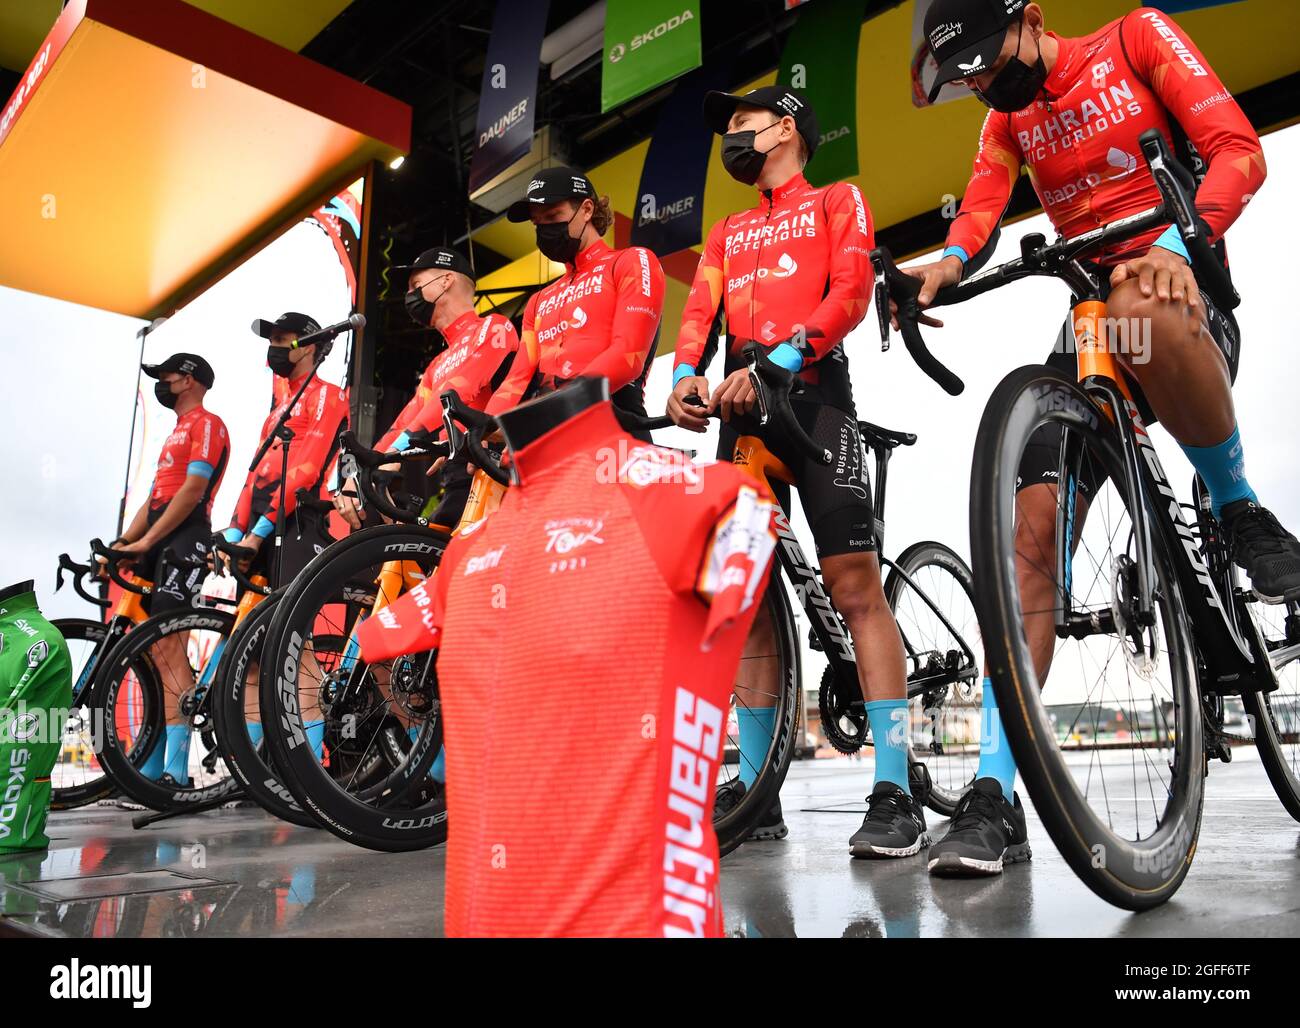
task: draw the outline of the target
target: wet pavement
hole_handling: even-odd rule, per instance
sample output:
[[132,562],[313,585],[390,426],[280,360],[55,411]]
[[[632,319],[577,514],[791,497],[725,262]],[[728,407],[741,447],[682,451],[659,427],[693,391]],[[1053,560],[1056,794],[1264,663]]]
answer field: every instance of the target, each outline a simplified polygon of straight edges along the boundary
[[[793,764],[782,795],[790,837],[782,842],[749,843],[723,861],[722,885],[728,935],[751,937],[1133,936],[1288,937],[1300,936],[1300,828],[1278,804],[1254,752],[1243,748],[1231,765],[1212,764],[1200,843],[1193,868],[1179,893],[1164,907],[1136,916],[1114,908],[1091,894],[1065,866],[1030,809],[1030,840],[1036,857],[992,880],[963,881],[930,879],[922,859],[886,863],[849,860],[846,842],[862,818],[872,762],[814,761]],[[132,812],[99,806],[51,815],[49,853],[0,858],[0,930],[75,937],[308,936],[438,936],[441,932],[442,851],[387,855],[358,849],[326,833],[285,825],[254,809],[233,809],[179,818],[137,831],[131,827]],[[931,833],[940,837],[948,822],[929,815]]]

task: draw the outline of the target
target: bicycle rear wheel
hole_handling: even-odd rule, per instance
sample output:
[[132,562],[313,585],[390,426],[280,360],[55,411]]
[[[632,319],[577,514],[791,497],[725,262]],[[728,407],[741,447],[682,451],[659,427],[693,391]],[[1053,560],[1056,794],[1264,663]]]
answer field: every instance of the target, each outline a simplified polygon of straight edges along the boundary
[[[448,539],[442,534],[396,524],[362,530],[329,546],[301,572],[275,607],[262,660],[269,673],[261,675],[260,694],[263,722],[273,758],[295,800],[334,834],[358,845],[387,852],[425,848],[446,840],[446,813],[440,790],[427,776],[443,741],[433,653],[414,654],[372,664],[365,662],[351,635],[377,602],[390,603],[400,595],[402,583],[434,574]],[[335,653],[344,639],[342,657],[336,662],[321,660],[324,638]],[[310,738],[314,732],[323,734],[323,744]]]
[[77,618],[64,618],[51,621],[68,644],[73,673],[72,703],[64,729],[59,757],[51,773],[51,810],[73,809],[107,797],[115,788],[113,781],[104,773],[96,752],[96,732],[88,703],[93,682],[105,652],[108,629],[103,622]]
[[[977,607],[1003,725],[1034,807],[1063,857],[1085,884],[1105,900],[1129,910],[1144,910],[1169,900],[1190,868],[1200,824],[1205,759],[1196,656],[1177,579],[1177,559],[1158,528],[1163,513],[1148,509],[1152,532],[1154,624],[1143,626],[1137,602],[1134,514],[1124,487],[1117,431],[1073,380],[1042,366],[1019,369],[1003,380],[990,399],[977,436],[972,477],[971,532]],[[1040,428],[1060,440],[1056,484],[1034,484],[1018,492],[1022,455]],[[1039,535],[1029,490],[1055,504],[1055,529]],[[1033,656],[1025,619],[1045,627],[1046,652]],[[1073,488],[1078,481],[1101,481],[1085,511]],[[1057,537],[1076,543],[1062,575],[1057,573]],[[1052,624],[1068,603],[1071,619],[1065,636],[1052,633]],[[1052,672],[1049,681],[1036,670],[1045,658]]]
[[1249,607],[1257,622],[1265,647],[1273,659],[1278,688],[1270,693],[1245,692],[1241,698],[1253,729],[1254,739],[1262,763],[1279,799],[1292,817],[1300,821],[1300,604],[1277,606],[1254,602]]
[[948,547],[928,540],[909,547],[895,562],[885,583],[885,595],[897,622],[907,655],[910,746],[912,760],[923,764],[929,781],[924,803],[941,816],[950,817],[975,776],[979,761],[983,660],[971,572],[962,559]]

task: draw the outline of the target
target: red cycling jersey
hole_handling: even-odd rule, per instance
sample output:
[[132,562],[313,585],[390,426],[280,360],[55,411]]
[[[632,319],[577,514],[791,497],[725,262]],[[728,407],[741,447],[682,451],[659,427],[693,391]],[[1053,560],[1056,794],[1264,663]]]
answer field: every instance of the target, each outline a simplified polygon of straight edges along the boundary
[[566,275],[549,284],[531,297],[523,315],[519,352],[506,379],[486,408],[493,416],[508,410],[537,390],[548,391],[575,377],[606,377],[611,395],[621,408],[644,414],[643,387],[654,350],[664,302],[664,275],[656,255],[641,246],[615,251],[599,238],[576,256]]
[[155,517],[160,515],[179,490],[188,475],[195,474],[206,478],[208,484],[194,512],[210,518],[213,499],[220,486],[229,456],[229,441],[226,427],[220,418],[200,405],[181,415],[163,445],[156,468],[149,501],[149,513]]
[[774,549],[773,504],[764,487],[728,464],[691,465],[679,453],[640,443],[618,427],[608,402],[586,410],[514,454],[519,483],[508,490],[498,511],[451,540],[436,574],[361,626],[357,639],[370,662],[439,646],[437,669],[445,730],[448,821],[445,926],[447,936],[719,936],[722,920],[712,808],[733,680]]
[[853,410],[846,357],[840,344],[865,315],[870,304],[874,273],[869,257],[875,239],[871,215],[859,189],[848,182],[813,188],[800,173],[779,188],[764,192],[758,207],[722,219],[710,230],[683,315],[683,322],[676,349],[675,366],[688,365],[701,375],[713,355],[717,337],[716,316],[724,303],[728,341],[727,373],[740,366],[740,349],[751,339],[769,346],[790,341],[805,359],[801,377],[820,392],[820,399],[846,410]]
[[[313,494],[318,492],[334,454],[341,429],[345,426],[349,412],[348,392],[317,378],[294,407],[286,425],[294,434],[289,443],[288,473],[285,485],[285,513],[292,513],[296,505],[296,491],[303,487]],[[276,439],[256,467],[248,474],[230,525],[247,534],[263,516],[274,525],[279,507],[279,486],[283,462],[281,441]],[[259,446],[273,430],[281,414],[296,394],[300,384],[290,381],[288,390],[273,386],[273,405],[260,433]]]
[[[1266,178],[1266,167],[1260,141],[1249,121],[1197,49],[1168,15],[1142,7],[1085,38],[1056,39],[1061,50],[1043,89],[1048,99],[1012,115],[990,112],[984,124],[973,176],[947,242],[972,257],[986,245],[1004,212],[1022,164],[1027,165],[1034,187],[1058,233],[1074,236],[1160,205],[1160,194],[1142,158],[1139,137],[1154,126],[1172,142],[1171,119],[1177,122],[1209,166],[1195,203],[1217,243]],[[1101,264],[1114,264],[1146,251],[1160,234],[1158,230],[1117,245],[1101,257]]]
[[501,371],[506,361],[518,350],[518,337],[511,322],[500,314],[491,313],[481,318],[470,310],[452,322],[443,333],[448,345],[428,365],[413,396],[375,448],[386,453],[401,433],[435,429],[440,424],[442,412],[440,397],[443,392],[454,389],[467,406],[482,410],[498,385]]

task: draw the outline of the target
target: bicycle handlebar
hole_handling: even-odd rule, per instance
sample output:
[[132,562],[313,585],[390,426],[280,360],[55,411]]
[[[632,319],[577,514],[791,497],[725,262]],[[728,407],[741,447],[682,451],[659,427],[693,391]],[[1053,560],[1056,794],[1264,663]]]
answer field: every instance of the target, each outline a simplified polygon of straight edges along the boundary
[[[1179,228],[1201,286],[1221,311],[1232,311],[1240,305],[1240,297],[1208,241],[1208,229],[1195,213],[1195,182],[1190,173],[1172,157],[1161,131],[1151,128],[1140,137],[1141,150],[1164,201],[1161,205],[1070,239],[1060,238],[1049,244],[1041,233],[1030,234],[1021,239],[1021,256],[939,290],[930,308],[955,305],[1028,276],[1045,276],[1063,279],[1079,297],[1099,294],[1099,284],[1079,261],[1110,246],[1173,222]],[[961,379],[934,357],[924,342],[918,324],[922,312],[917,299],[922,283],[896,266],[887,248],[874,249],[870,257],[877,274],[875,299],[883,344],[888,348],[891,298],[897,306],[899,329],[909,353],[926,374],[953,396],[965,389]]]
[[135,562],[139,559],[136,555],[123,553],[111,549],[103,544],[99,538],[95,538],[90,541],[90,546],[93,554],[104,558],[105,562],[103,566],[110,579],[125,590],[142,596],[151,594],[152,590],[122,577],[116,568],[119,561]]
[[272,591],[269,587],[252,581],[239,567],[240,560],[253,557],[253,551],[245,547],[229,542],[219,533],[214,533],[210,541],[210,547],[214,552],[226,554],[230,559],[226,565],[222,566],[216,561],[212,562],[215,570],[224,567],[223,573],[229,573],[236,581],[242,589],[263,595],[270,595]]
[[805,432],[795,416],[789,399],[797,387],[801,387],[801,381],[794,373],[770,360],[766,351],[755,340],[745,344],[741,351],[748,368],[749,379],[756,393],[760,424],[764,426],[774,422],[806,457],[825,466],[832,465],[834,458],[830,450],[820,446]]
[[385,465],[408,463],[448,455],[447,444],[434,440],[426,432],[411,437],[414,444],[403,451],[386,453],[363,447],[349,430],[340,436],[338,472],[341,481],[350,479],[356,482],[365,502],[393,521],[406,524],[421,523],[420,514],[397,506],[387,495],[387,487],[397,473],[383,470]]
[[97,577],[95,567],[89,564],[79,564],[72,560],[66,552],[59,555],[58,568],[56,572],[56,591],[60,590],[64,583],[64,571],[69,572],[72,576],[72,584],[75,592],[84,600],[98,607],[105,609],[111,608],[112,604],[110,600],[96,596],[87,591],[86,587],[82,580],[87,577]]
[[494,417],[465,405],[455,390],[448,390],[440,395],[443,412],[443,422],[447,436],[447,445],[452,456],[457,456],[464,452],[473,463],[499,484],[509,486],[511,475],[485,444],[486,434],[497,430],[498,426]]

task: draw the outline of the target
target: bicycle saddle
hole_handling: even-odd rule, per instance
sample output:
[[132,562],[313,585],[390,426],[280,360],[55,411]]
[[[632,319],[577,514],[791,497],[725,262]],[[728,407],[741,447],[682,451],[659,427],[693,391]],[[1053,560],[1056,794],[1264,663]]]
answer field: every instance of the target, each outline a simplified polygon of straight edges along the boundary
[[860,420],[859,425],[860,431],[869,445],[879,446],[891,450],[899,446],[913,446],[917,441],[917,435],[909,433],[894,431]]

